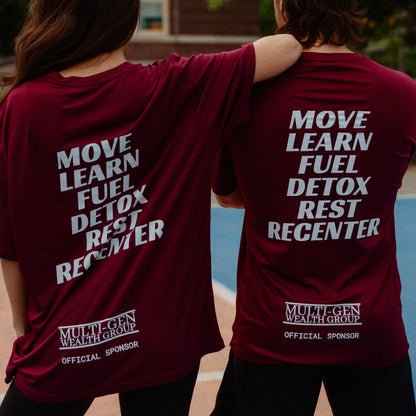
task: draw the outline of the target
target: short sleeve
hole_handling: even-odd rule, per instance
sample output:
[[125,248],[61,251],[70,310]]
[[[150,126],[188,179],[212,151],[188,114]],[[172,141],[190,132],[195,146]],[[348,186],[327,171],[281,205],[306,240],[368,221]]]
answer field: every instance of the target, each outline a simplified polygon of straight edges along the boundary
[[16,251],[10,218],[9,189],[8,161],[7,142],[6,104],[0,110],[0,258],[11,260],[17,260],[17,256]]
[[225,143],[218,152],[214,163],[214,167],[212,181],[212,188],[215,194],[222,196],[228,195],[235,191],[238,187],[238,183],[235,171],[233,160],[228,148],[227,143]]
[[196,55],[189,58],[182,58],[173,54],[163,65],[166,78],[164,84],[167,94],[171,96],[174,101],[181,102],[186,94],[186,107],[190,105],[195,116],[203,127],[211,128],[213,126],[222,133],[232,130],[249,119],[250,111],[250,101],[255,69],[255,53],[253,44],[247,44],[236,50],[214,54]]

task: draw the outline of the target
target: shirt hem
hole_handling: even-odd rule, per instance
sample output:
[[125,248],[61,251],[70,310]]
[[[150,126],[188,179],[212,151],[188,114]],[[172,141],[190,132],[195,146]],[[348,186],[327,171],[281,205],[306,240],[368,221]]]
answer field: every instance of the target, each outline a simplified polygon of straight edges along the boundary
[[0,258],[5,260],[14,261],[18,261],[17,255],[13,254],[10,254],[0,251]]
[[[370,363],[367,363],[365,359],[352,359],[341,360],[343,359],[323,361],[322,358],[315,359],[311,357],[304,359],[301,357],[289,357],[281,355],[281,357],[277,358],[262,356],[241,351],[234,346],[231,346],[232,351],[240,360],[255,364],[264,365],[294,364],[301,365],[321,366],[338,365],[367,368],[383,368],[392,366],[404,360],[408,354],[409,350],[409,345],[404,350],[397,354],[389,360],[381,360]],[[279,355],[277,352],[276,357]]]
[[180,379],[188,374],[198,366],[200,359],[175,374],[165,378],[163,377],[141,383],[137,382],[121,383],[116,385],[112,384],[111,387],[105,387],[89,392],[85,392],[78,394],[71,394],[67,395],[63,394],[43,394],[26,387],[24,384],[19,381],[19,374],[16,375],[14,382],[19,391],[28,398],[35,401],[47,403],[60,403],[78,401],[92,399],[102,396],[117,394],[122,392],[136,390],[170,383]]

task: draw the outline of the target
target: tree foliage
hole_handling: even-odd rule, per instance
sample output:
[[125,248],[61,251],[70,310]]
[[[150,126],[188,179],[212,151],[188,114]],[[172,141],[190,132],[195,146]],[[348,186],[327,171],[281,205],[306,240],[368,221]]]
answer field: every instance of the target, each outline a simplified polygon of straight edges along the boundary
[[416,0],[396,0],[392,1],[368,0],[358,0],[359,6],[367,11],[363,20],[363,33],[367,39],[365,51],[369,56],[383,64],[406,72],[415,78],[416,72]]
[[261,34],[264,35],[272,34],[276,30],[276,26],[274,10],[274,0],[260,0],[260,26]]
[[405,43],[409,44],[415,41],[416,37],[416,0],[399,0],[391,1],[369,0],[358,0],[359,7],[366,11],[364,21],[364,29],[370,37],[375,39],[382,38],[389,36],[401,36]]
[[[366,40],[362,46],[361,51],[383,64],[407,72],[416,78],[416,0],[357,0],[358,8],[365,11],[363,19],[363,35]],[[260,26],[262,35],[268,35],[274,33],[276,26],[274,15],[273,0],[252,0],[259,1],[260,13]],[[231,0],[206,0],[211,7],[216,9],[221,7]]]
[[[260,12],[260,27],[262,35],[268,35],[273,33],[276,28],[276,24],[275,20],[274,11],[273,0],[252,0],[259,2]],[[232,0],[206,0],[210,10],[215,10],[219,9]]]
[[25,12],[28,2],[28,0],[0,0],[0,55],[7,56],[11,55],[13,52],[13,42],[19,31],[23,23]]
[[[364,25],[367,33],[372,36],[384,36],[398,27],[404,28],[410,41],[414,41],[416,38],[415,34],[416,30],[416,0],[357,0],[359,9],[366,10],[366,17],[364,21]],[[273,32],[275,27],[273,4],[273,0],[257,0],[259,2],[262,33],[269,34]],[[231,0],[206,0],[211,9],[218,9]]]

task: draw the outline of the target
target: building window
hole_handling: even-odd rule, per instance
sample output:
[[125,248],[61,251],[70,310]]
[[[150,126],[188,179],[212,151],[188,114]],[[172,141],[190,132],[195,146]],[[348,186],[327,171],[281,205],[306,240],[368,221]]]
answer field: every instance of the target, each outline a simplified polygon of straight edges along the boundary
[[145,0],[141,2],[141,10],[140,29],[143,33],[156,34],[158,33],[165,34],[168,32],[168,0]]

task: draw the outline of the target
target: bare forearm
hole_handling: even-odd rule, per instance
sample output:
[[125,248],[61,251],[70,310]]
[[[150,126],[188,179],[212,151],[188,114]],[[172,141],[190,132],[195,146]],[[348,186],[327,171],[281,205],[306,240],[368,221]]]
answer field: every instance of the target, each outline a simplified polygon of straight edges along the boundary
[[241,193],[241,192],[239,188],[238,187],[235,191],[230,194],[223,196],[215,194],[214,194],[220,206],[227,208],[245,209],[244,200]]
[[15,329],[17,337],[21,336],[28,331],[29,327],[27,314],[28,304],[28,296],[20,270],[18,262],[9,260],[1,259],[1,266],[7,292],[11,306],[13,321],[13,325]]
[[254,42],[254,46],[256,55],[256,67],[254,79],[255,83],[271,78],[283,72],[293,65],[299,58],[302,52],[302,47],[292,35],[286,34],[278,35],[264,37]]

